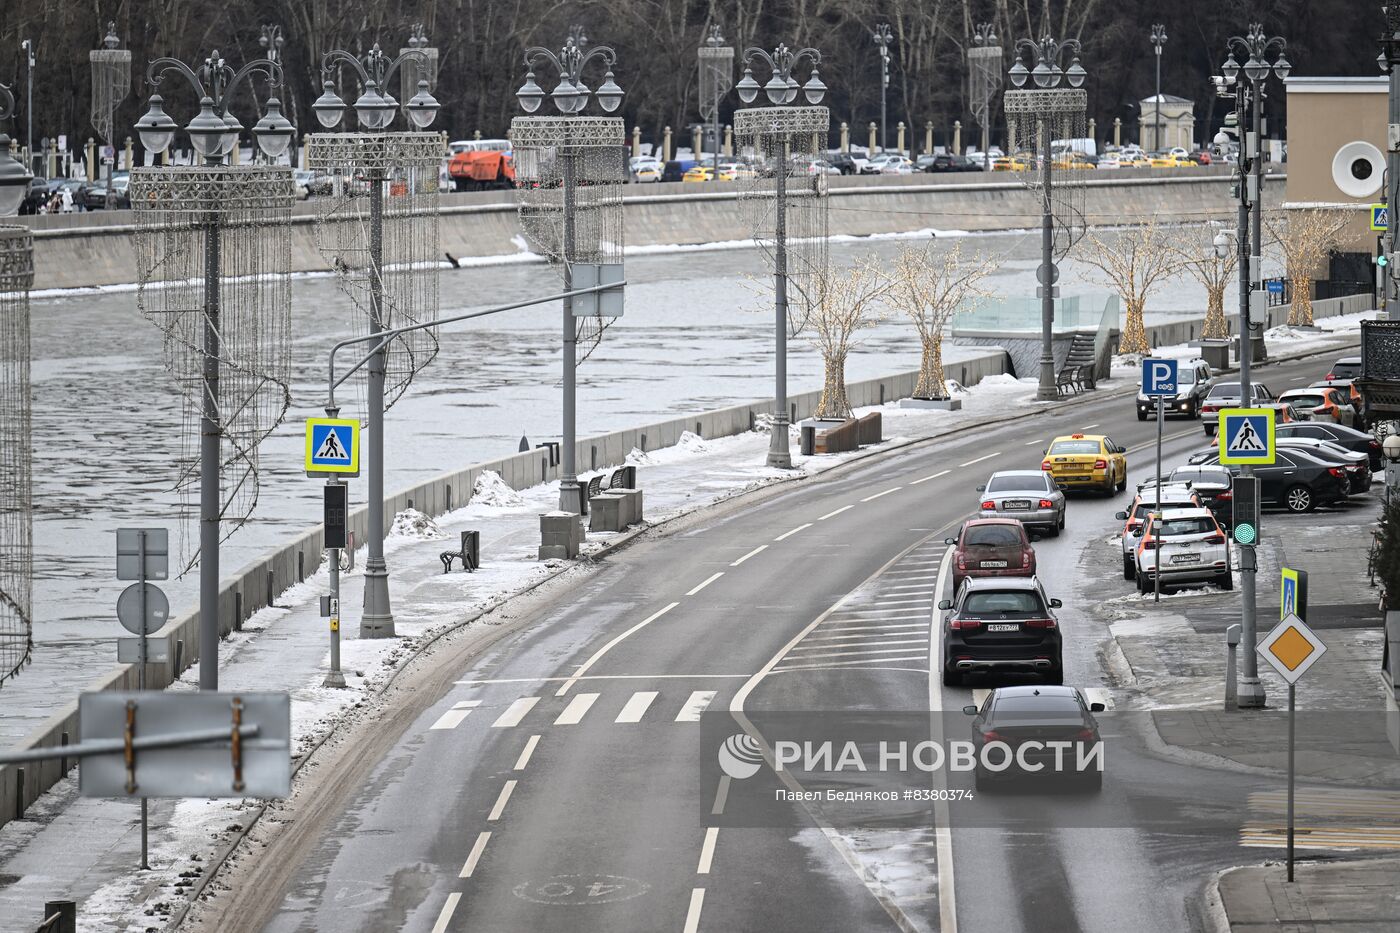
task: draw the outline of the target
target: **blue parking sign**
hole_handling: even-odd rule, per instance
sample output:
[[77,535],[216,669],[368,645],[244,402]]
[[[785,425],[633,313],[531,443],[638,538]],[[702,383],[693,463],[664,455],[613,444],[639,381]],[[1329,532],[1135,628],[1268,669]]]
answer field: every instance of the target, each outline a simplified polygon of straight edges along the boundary
[[1142,386],[1143,394],[1149,396],[1173,396],[1177,395],[1178,360],[1169,358],[1143,358],[1142,363]]

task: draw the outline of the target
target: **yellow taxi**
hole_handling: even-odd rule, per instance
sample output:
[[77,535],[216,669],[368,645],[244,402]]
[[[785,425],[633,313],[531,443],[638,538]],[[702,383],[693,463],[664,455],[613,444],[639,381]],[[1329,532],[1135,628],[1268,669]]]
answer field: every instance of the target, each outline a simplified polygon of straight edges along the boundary
[[1128,471],[1125,447],[1118,445],[1105,435],[1083,434],[1057,436],[1046,450],[1041,466],[1042,470],[1051,474],[1057,484],[1068,489],[1078,488],[1097,489],[1111,495],[1126,488]]
[[992,163],[992,171],[1025,171],[1029,169],[1029,159],[1023,155],[1018,155],[1014,157],[999,157],[994,159]]
[[1132,168],[1147,167],[1151,164],[1146,157],[1133,154],[1119,155],[1118,161],[1121,168]]
[[683,182],[707,182],[712,180],[714,176],[713,168],[709,166],[696,165],[685,172],[683,176]]
[[1152,157],[1149,163],[1152,168],[1174,168],[1199,167],[1195,161],[1189,159],[1172,156]]

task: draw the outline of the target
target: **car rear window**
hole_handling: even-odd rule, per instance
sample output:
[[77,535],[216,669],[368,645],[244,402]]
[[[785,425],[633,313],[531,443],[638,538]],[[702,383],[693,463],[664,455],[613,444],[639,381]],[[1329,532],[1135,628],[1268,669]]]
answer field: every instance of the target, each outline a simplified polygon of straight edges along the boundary
[[996,493],[1011,491],[1046,491],[1048,488],[1046,484],[1046,478],[1043,474],[1039,476],[994,476],[987,485],[987,492]]
[[1294,395],[1288,396],[1283,400],[1289,405],[1302,408],[1313,408],[1321,406],[1326,402],[1326,397],[1320,394],[1310,395]]
[[1212,519],[1203,516],[1192,518],[1184,518],[1165,520],[1156,526],[1156,534],[1163,537],[1209,533],[1213,533],[1217,529]]
[[970,527],[964,535],[964,546],[985,546],[996,547],[1015,546],[1021,543],[1022,530],[1010,526],[1000,525],[987,525]]
[[1101,452],[1101,445],[1099,441],[1095,440],[1079,439],[1081,440],[1066,440],[1053,442],[1049,454],[1097,454]]
[[963,603],[961,612],[974,616],[993,613],[1010,613],[1043,614],[1045,609],[1037,592],[1027,590],[1016,591],[981,591],[969,593]]
[[994,708],[996,714],[1011,712],[1056,713],[1078,713],[1083,710],[1075,697],[1066,695],[1041,695],[1039,696],[1017,696],[998,698]]

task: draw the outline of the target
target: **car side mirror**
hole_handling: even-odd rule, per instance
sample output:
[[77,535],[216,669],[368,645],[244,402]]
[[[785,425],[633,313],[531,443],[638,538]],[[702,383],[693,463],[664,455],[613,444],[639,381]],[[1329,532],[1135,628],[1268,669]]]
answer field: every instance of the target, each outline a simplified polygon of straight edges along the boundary
[[1117,448],[1116,452],[1122,454],[1126,454],[1128,451],[1127,447],[1120,444]]
[[945,599],[939,601],[938,605],[938,609],[946,611],[952,609],[952,601]]
[[1061,599],[1055,598],[1051,598],[1050,601],[1050,607],[1055,609],[1062,608],[1063,604]]
[[1106,709],[1106,705],[1101,702],[1092,702],[1089,707],[1091,712],[1104,712]]
[[952,537],[944,538],[944,542],[946,545],[955,546],[957,543],[957,539]]
[[1115,519],[1121,521],[1127,521],[1128,516],[1126,511],[1120,511],[1115,514]]
[[976,715],[979,709],[974,705],[967,705],[962,708],[963,713],[966,715]]
[[986,485],[979,485],[975,488],[977,492],[986,492]]

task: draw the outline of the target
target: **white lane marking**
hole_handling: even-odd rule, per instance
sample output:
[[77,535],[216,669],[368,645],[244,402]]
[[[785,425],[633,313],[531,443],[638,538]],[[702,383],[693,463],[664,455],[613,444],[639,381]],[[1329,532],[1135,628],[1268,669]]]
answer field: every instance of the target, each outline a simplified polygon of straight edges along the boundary
[[570,725],[577,724],[588,711],[600,695],[596,693],[581,693],[574,696],[565,708],[554,721],[554,725]]
[[541,737],[539,734],[535,734],[530,737],[515,764],[513,770],[519,771],[524,769],[528,764]]
[[[940,933],[957,933],[957,919],[952,837],[948,804],[946,800],[934,802],[935,824],[936,879],[940,917]],[[935,713],[942,711],[941,682],[942,669],[941,652],[941,613],[936,609],[930,613],[929,624],[928,683],[929,711]],[[934,594],[941,595],[944,591],[952,564],[950,551],[945,553]],[[934,776],[934,790],[947,790],[946,774]]]
[[924,644],[925,639],[921,637],[914,639],[865,638],[846,636],[843,640],[835,642],[809,646],[798,646],[793,649],[794,652],[802,652],[832,650],[861,646],[876,647],[890,645]]
[[959,464],[960,467],[965,467],[973,465],[995,457],[1000,455],[999,451]]
[[[843,627],[834,626],[821,628],[821,632],[840,633],[850,633],[872,631],[899,630],[922,630],[926,628],[925,624],[921,623],[882,625],[867,625]],[[811,636],[809,640],[822,640],[832,638],[843,638],[849,636],[839,634],[835,635],[821,635]]]
[[[904,593],[902,594],[895,594],[898,598],[872,600],[871,605],[881,607],[899,607],[904,608],[919,605],[927,601],[933,597],[922,597],[912,594]],[[921,584],[925,589],[931,590],[936,581],[927,581]]]
[[449,730],[454,729],[464,721],[474,708],[480,706],[481,700],[471,700],[456,703],[447,711],[431,726],[429,730]]
[[1092,423],[1084,426],[1081,430],[1085,431],[1099,426],[1099,423]]
[[711,866],[717,839],[718,827],[707,827],[705,836],[697,869],[697,874],[709,874]]
[[505,782],[499,795],[487,818],[487,822],[494,822],[498,820],[502,814],[510,798],[517,783],[513,778]]
[[730,564],[731,567],[736,567],[742,564],[747,560],[752,557],[767,549],[768,545],[764,544],[759,546]]
[[[805,655],[794,660],[809,661],[830,658],[863,657],[875,655],[898,654],[906,653],[913,649],[905,648],[896,648],[880,650],[862,650],[838,652],[822,654]],[[909,643],[922,643],[922,638],[916,642]],[[803,650],[794,647],[793,651]],[[829,648],[834,646],[825,646]]]
[[700,917],[706,889],[696,887],[692,892],[683,930],[683,933],[698,933]]
[[922,608],[910,607],[909,608],[867,609],[845,609],[840,615],[853,617],[850,621],[858,621],[864,617],[873,616],[877,618],[885,618],[894,619],[912,615],[922,618],[926,611]]
[[817,521],[822,521],[840,514],[853,508],[853,505],[847,505],[819,517]]
[[527,713],[537,704],[540,698],[536,696],[517,698],[497,719],[493,724],[493,728],[517,727]]
[[893,584],[882,588],[883,592],[893,595],[909,595],[906,593],[898,593],[895,591],[905,591],[913,589],[922,590],[928,590],[931,581],[922,581],[924,582],[900,583]]
[[[910,661],[922,662],[926,660],[926,656],[922,654],[897,657],[885,657],[877,659],[833,662],[825,664],[807,665],[787,665],[774,668],[772,672],[791,672],[813,670],[836,670],[857,665],[879,664],[886,665],[897,662]],[[878,667],[874,670],[906,671],[921,674],[929,673],[923,668]]]
[[715,573],[705,580],[685,593],[687,597],[696,595],[711,583],[724,575],[723,571]]
[[935,479],[948,474],[952,470],[943,470],[938,473],[927,476],[917,480],[912,481],[909,485],[915,485]]
[[774,541],[778,542],[782,541],[804,529],[811,527],[812,523],[805,523],[775,538]]
[[1043,439],[1034,439],[1026,442],[1023,446],[1029,446],[1038,445],[1043,443]]
[[674,721],[679,722],[698,722],[703,714],[715,697],[717,691],[693,691],[677,715]]
[[639,723],[648,708],[659,694],[653,691],[640,691],[633,694],[629,699],[615,719],[615,723]]
[[578,668],[570,679],[563,684],[556,692],[555,696],[562,696],[566,694],[581,675],[585,674],[593,665],[615,646],[628,637],[651,623],[677,606],[679,602],[671,602],[650,616],[628,629],[608,642]]
[[530,683],[548,683],[569,681],[620,680],[645,680],[666,679],[689,680],[724,679],[748,679],[751,674],[628,674],[540,677],[463,680],[453,682],[460,685],[507,684]]
[[445,933],[449,923],[462,896],[458,891],[449,894],[439,915],[430,933]]
[[471,877],[478,864],[491,835],[491,831],[482,831],[478,836],[459,874],[459,878],[467,878]]
[[864,502],[868,502],[897,491],[902,488],[898,486],[883,491],[879,493],[863,498],[859,501]]

